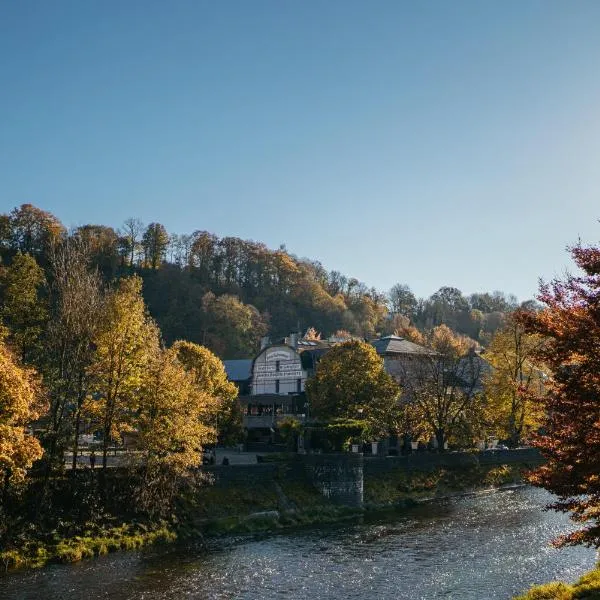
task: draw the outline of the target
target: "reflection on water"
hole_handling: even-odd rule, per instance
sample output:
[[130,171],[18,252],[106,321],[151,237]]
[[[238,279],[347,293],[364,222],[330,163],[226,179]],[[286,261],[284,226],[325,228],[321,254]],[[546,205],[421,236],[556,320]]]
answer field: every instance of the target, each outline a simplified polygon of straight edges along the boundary
[[585,548],[553,549],[547,543],[570,526],[566,516],[541,510],[551,497],[541,490],[522,487],[516,490],[439,502],[364,523],[306,530],[283,535],[217,543],[209,551],[191,547],[175,550],[155,549],[144,552],[116,554],[71,566],[52,566],[42,570],[15,574],[0,580],[0,598],[7,600],[105,598],[113,600],[228,599],[316,598],[321,599],[438,599],[477,600],[506,599],[533,584],[556,579],[572,580],[594,565],[594,551]]

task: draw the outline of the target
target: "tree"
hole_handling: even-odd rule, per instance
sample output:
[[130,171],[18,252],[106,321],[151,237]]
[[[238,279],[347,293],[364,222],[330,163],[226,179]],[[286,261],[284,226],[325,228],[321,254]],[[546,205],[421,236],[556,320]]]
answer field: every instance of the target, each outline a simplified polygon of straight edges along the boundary
[[215,429],[201,418],[211,410],[214,398],[198,386],[193,372],[188,372],[178,359],[176,349],[164,350],[155,347],[147,362],[137,397],[135,426],[138,433],[138,448],[141,454],[134,459],[140,471],[140,486],[137,498],[139,506],[153,516],[169,514],[173,500],[187,482],[194,479],[193,469],[201,463],[202,446],[215,441]]
[[72,440],[73,456],[72,468],[75,469],[83,404],[90,391],[90,369],[95,356],[93,343],[103,317],[103,290],[99,273],[91,265],[92,258],[88,242],[77,235],[68,238],[50,253],[50,268],[52,283],[50,291],[51,301],[51,311],[43,365],[50,398],[50,408],[46,435],[47,457],[50,468],[62,465],[62,458],[70,440]]
[[28,433],[28,427],[39,415],[43,406],[40,382],[34,370],[21,366],[6,344],[4,331],[0,331],[0,470],[2,474],[1,484],[5,495],[11,482],[21,480],[34,461],[40,458],[42,454],[41,446],[36,438]]
[[139,251],[140,245],[140,238],[144,229],[142,221],[136,218],[128,218],[123,225],[123,229],[121,232],[121,244],[123,253],[129,256],[129,265],[133,268],[136,263],[136,255]]
[[396,284],[391,289],[388,295],[389,297],[390,312],[393,314],[399,314],[409,318],[410,320],[414,316],[418,303],[414,294],[408,285],[404,284]]
[[238,395],[237,386],[228,380],[222,361],[204,346],[181,340],[173,344],[172,349],[180,362],[191,375],[196,386],[209,400],[205,405],[205,412],[199,416],[206,425],[214,426],[217,431],[220,440],[226,443],[239,441],[243,431],[241,409],[237,399]]
[[12,210],[9,216],[10,238],[9,246],[14,252],[19,251],[30,254],[38,258],[43,257],[44,253],[65,234],[65,228],[55,216],[30,204],[24,204]]
[[586,525],[579,530],[558,539],[557,545],[585,544],[600,547],[600,354],[597,349],[600,336],[600,248],[593,246],[585,247],[580,244],[570,249],[573,259],[582,272],[541,286],[538,298],[544,307],[538,312],[522,312],[518,319],[528,334],[543,336],[546,342],[535,351],[535,359],[548,366],[553,374],[542,394],[531,391],[531,395],[543,411],[542,426],[532,443],[539,448],[546,459],[546,463],[532,474],[531,481],[557,495],[559,499],[550,507],[569,514],[574,521]]
[[208,292],[202,299],[202,305],[205,313],[206,325],[206,344],[222,356],[228,358],[244,357],[255,353],[258,340],[265,335],[267,328],[264,319],[255,307],[242,303],[237,297],[226,294],[216,297],[212,292]]
[[42,269],[31,255],[19,252],[14,256],[10,267],[0,270],[0,295],[2,302],[0,309],[0,316],[4,324],[9,328],[10,334],[9,338],[13,346],[21,356],[25,362],[37,364],[41,357],[43,343],[42,336],[48,320],[48,312],[46,299],[43,295],[46,287],[46,278]]
[[145,266],[156,270],[164,260],[166,256],[167,249],[169,245],[169,236],[164,226],[159,223],[151,223],[146,229],[143,235],[142,241],[142,245],[144,253],[144,260]]
[[307,392],[310,403],[311,415],[324,419],[333,419],[337,418],[350,419],[362,418],[368,421],[374,436],[385,435],[393,425],[400,391],[398,386],[392,377],[385,372],[382,360],[371,345],[360,341],[348,341],[335,346],[319,362],[315,376],[307,382]]
[[509,441],[510,446],[515,447],[519,445],[524,434],[537,428],[541,416],[539,403],[532,402],[532,393],[538,395],[542,392],[545,375],[534,358],[543,343],[543,338],[538,335],[526,333],[519,319],[520,313],[516,312],[509,318],[506,326],[495,334],[485,354],[485,358],[492,368],[485,377],[484,383],[488,417],[488,422],[492,424],[498,436]]
[[136,393],[142,383],[149,358],[154,352],[159,343],[159,335],[157,327],[147,313],[141,293],[142,283],[140,277],[135,276],[120,280],[115,288],[108,294],[103,312],[99,317],[99,326],[93,341],[95,348],[93,362],[90,368],[92,379],[92,399],[88,406],[100,418],[103,433],[102,466],[106,471],[108,447],[111,441],[118,439],[120,434],[130,429],[135,409]]
[[406,391],[405,402],[409,403],[408,409],[414,411],[417,416],[435,437],[439,451],[443,451],[449,438],[465,435],[465,430],[473,430],[474,435],[480,420],[482,405],[479,392],[485,363],[474,351],[476,344],[468,338],[456,334],[445,325],[440,325],[431,331],[427,344],[432,352],[420,355],[405,368],[405,375],[402,382]]

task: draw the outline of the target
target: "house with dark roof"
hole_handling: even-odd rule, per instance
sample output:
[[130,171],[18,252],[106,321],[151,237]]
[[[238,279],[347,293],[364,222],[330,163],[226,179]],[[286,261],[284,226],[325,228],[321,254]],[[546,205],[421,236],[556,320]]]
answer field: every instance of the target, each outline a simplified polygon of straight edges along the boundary
[[405,382],[406,378],[410,376],[424,361],[429,360],[436,355],[435,351],[401,337],[393,335],[383,337],[370,341],[378,355],[382,357],[384,362],[384,369],[402,386]]

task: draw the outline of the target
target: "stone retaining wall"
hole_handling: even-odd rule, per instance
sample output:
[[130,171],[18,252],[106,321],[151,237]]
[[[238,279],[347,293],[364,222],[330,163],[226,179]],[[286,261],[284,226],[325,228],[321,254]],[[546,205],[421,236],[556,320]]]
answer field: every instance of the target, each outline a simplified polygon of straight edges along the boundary
[[532,448],[513,450],[502,450],[474,453],[468,452],[436,453],[420,452],[408,456],[366,457],[357,453],[320,454],[296,455],[293,460],[282,462],[203,467],[203,471],[212,477],[217,488],[238,485],[258,486],[271,484],[277,481],[295,481],[313,484],[326,497],[333,502],[349,506],[361,506],[363,499],[363,488],[364,478],[398,470],[415,471],[432,471],[439,468],[457,469],[508,464],[522,464],[533,466],[543,463],[543,459],[537,450]]

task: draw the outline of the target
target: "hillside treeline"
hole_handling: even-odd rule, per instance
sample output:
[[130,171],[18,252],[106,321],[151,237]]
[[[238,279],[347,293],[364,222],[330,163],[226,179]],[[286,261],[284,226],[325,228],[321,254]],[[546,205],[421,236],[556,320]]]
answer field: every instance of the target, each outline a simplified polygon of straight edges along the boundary
[[504,315],[517,307],[516,297],[499,292],[464,295],[454,287],[443,287],[428,298],[417,298],[406,284],[397,284],[386,294],[338,271],[328,271],[317,261],[296,257],[282,248],[272,250],[261,243],[232,237],[221,238],[207,231],[197,230],[190,234],[169,233],[161,223],[142,224],[138,219],[129,219],[118,229],[103,225],[88,224],[68,231],[54,215],[27,203],[0,217],[0,255],[5,269],[9,269],[17,253],[32,255],[44,271],[46,281],[40,282],[41,295],[52,282],[48,256],[58,239],[68,236],[79,238],[88,248],[94,265],[105,282],[136,274],[142,278],[144,299],[166,342],[183,339],[203,344],[224,359],[251,356],[264,334],[276,338],[312,326],[326,337],[341,330],[365,338],[402,331],[410,325],[424,331],[443,324],[485,345],[503,322]]

